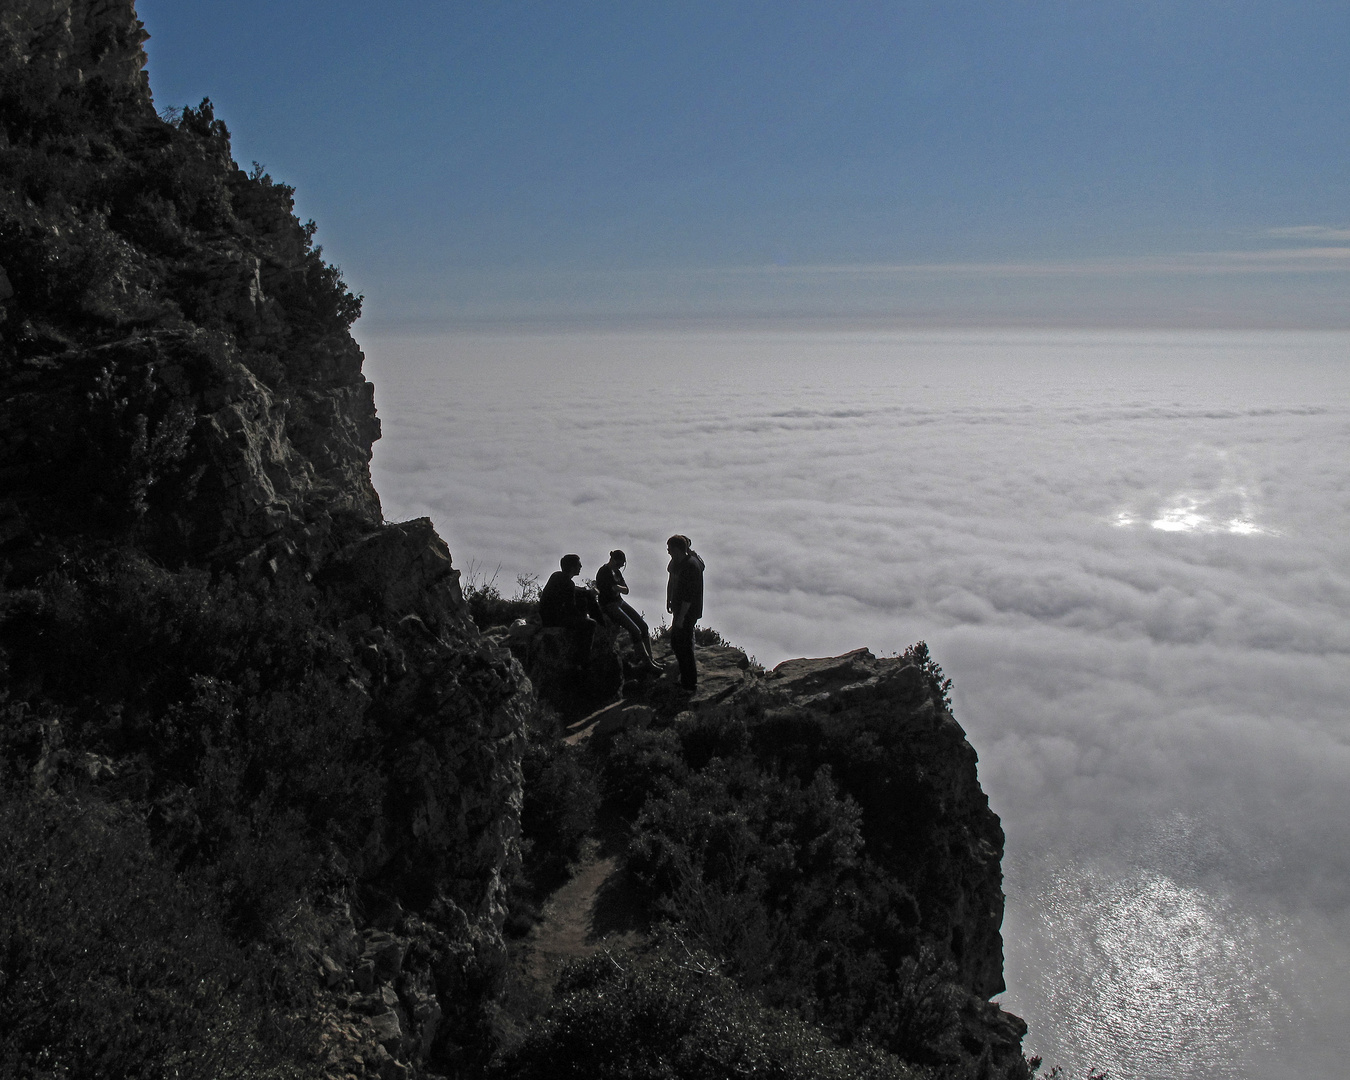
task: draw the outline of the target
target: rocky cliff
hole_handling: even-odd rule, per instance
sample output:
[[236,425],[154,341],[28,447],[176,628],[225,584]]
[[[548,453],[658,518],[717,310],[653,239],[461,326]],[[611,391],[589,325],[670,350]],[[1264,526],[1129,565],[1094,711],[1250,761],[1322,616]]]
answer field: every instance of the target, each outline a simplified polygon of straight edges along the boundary
[[[379,425],[350,326],[361,306],[294,216],[291,189],[233,163],[228,133],[208,104],[158,116],[143,71],[145,34],[130,0],[23,0],[0,7],[0,535],[5,779],[11,794],[31,787],[73,804],[95,799],[148,824],[152,846],[224,900],[221,919],[246,939],[275,940],[283,907],[309,914],[304,946],[335,987],[361,986],[358,996],[330,1007],[371,1017],[354,1035],[329,1039],[337,1064],[454,1055],[503,973],[503,883],[517,857],[522,722],[534,702],[518,664],[484,645],[468,618],[449,551],[426,520],[386,526],[368,468]],[[370,940],[394,909],[418,926],[400,963],[370,962]],[[62,1066],[116,1073],[116,1052],[83,1049]],[[25,992],[59,1012],[60,986],[33,974]],[[38,1042],[11,1054],[41,1055]]]
[[314,231],[294,219],[291,189],[260,173],[246,175],[231,159],[228,134],[207,103],[165,121],[155,114],[142,70],[144,32],[130,2],[89,4],[33,1],[9,8],[0,26],[5,94],[5,187],[0,204],[6,376],[7,533],[129,536],[160,559],[212,562],[323,557],[352,533],[381,526],[380,506],[368,474],[371,443],[379,436],[371,386],[361,375],[362,355],[347,331],[361,305],[310,242]]
[[[368,468],[379,425],[351,326],[361,307],[293,212],[292,190],[259,170],[241,171],[210,104],[157,114],[143,69],[145,33],[130,0],[9,0],[0,7],[0,851],[1,1059],[6,1069],[62,1075],[478,1075],[503,1039],[496,1006],[509,970],[503,924],[519,864],[525,742],[552,723],[502,634],[483,636],[469,617],[449,550],[426,520],[386,525]],[[661,731],[740,723],[761,759],[795,767],[847,821],[836,871],[871,861],[865,885],[902,899],[893,960],[962,988],[968,1045],[935,1059],[973,1075],[1012,1070],[1020,1033],[980,1003],[1001,987],[1001,834],[977,784],[974,754],[915,665],[857,654],[752,673],[740,657],[694,702],[672,700],[663,685],[628,689]],[[654,854],[647,867],[655,906],[662,867]],[[809,780],[829,760],[839,783]],[[778,1006],[821,1012],[784,992]]]
[[[610,812],[630,822],[615,877],[600,887],[601,895],[626,875],[640,881],[648,915],[672,920],[717,956],[764,1001],[791,1006],[848,1041],[861,1037],[954,1077],[1021,1077],[1027,1069],[1019,1051],[1025,1025],[987,1000],[1004,989],[1001,940],[1003,832],[978,782],[976,754],[949,710],[943,673],[921,642],[901,657],[879,658],[863,649],[835,658],[792,659],[764,672],[733,646],[699,647],[700,687],[690,696],[665,679],[629,680],[624,698],[567,726],[564,740],[595,764]],[[551,681],[528,634],[518,628],[488,631],[533,661],[532,672],[545,686]],[[604,928],[602,902],[588,918]],[[669,647],[662,641],[657,654],[669,664]]]

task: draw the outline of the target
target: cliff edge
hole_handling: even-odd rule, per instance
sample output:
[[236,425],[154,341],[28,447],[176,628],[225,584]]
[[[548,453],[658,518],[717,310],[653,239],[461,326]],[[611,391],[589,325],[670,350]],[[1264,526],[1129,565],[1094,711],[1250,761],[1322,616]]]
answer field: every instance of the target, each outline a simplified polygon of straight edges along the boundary
[[[978,782],[976,754],[949,709],[949,683],[923,643],[889,659],[862,649],[837,657],[789,660],[766,672],[735,647],[711,641],[697,649],[701,683],[693,695],[678,688],[674,673],[652,680],[637,657],[622,657],[630,673],[622,699],[555,728],[553,739],[534,737],[526,759],[526,872],[548,869],[547,853],[560,849],[561,787],[575,821],[577,806],[594,798],[595,817],[577,822],[570,854],[579,861],[576,879],[545,899],[544,920],[512,945],[516,967],[529,982],[561,961],[597,958],[584,988],[566,993],[511,1060],[539,1064],[577,1053],[585,1067],[600,1067],[575,1040],[595,1000],[620,1001],[656,972],[662,973],[642,993],[675,995],[668,965],[701,983],[689,949],[700,950],[756,1000],[809,1019],[845,1046],[870,1043],[907,1062],[949,1077],[1020,1078],[1029,1073],[1020,1048],[1026,1025],[987,1000],[1002,990],[1002,828]],[[555,684],[527,633],[517,626],[486,631],[529,659],[542,685]],[[629,1052],[636,1058],[662,1051],[635,1035]],[[658,944],[672,926],[681,938],[675,946]],[[671,668],[669,644],[661,640],[656,655]]]

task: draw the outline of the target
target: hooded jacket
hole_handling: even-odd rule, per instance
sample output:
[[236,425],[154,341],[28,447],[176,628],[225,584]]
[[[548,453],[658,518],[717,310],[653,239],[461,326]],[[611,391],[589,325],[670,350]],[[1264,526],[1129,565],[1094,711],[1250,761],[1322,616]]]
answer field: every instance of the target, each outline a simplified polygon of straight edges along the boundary
[[672,558],[668,567],[669,575],[667,597],[669,610],[678,614],[679,605],[687,601],[691,605],[688,614],[691,621],[700,618],[703,612],[703,583],[705,563],[697,553],[691,549],[684,556]]

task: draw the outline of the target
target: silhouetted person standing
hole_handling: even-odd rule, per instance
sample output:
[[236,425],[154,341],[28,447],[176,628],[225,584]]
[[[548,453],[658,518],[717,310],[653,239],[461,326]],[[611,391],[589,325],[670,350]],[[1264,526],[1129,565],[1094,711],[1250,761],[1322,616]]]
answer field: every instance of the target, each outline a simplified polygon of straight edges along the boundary
[[695,626],[703,611],[703,577],[705,564],[692,548],[690,538],[677,534],[668,539],[667,549],[670,556],[667,596],[667,610],[672,616],[670,635],[672,649],[678,661],[681,685],[690,691],[697,688],[697,673],[693,641]]
[[645,658],[647,667],[658,671],[662,669],[653,660],[649,628],[638,612],[622,598],[629,590],[622,572],[626,562],[626,554],[621,550],[617,549],[610,552],[609,561],[598,570],[595,580],[601,609],[606,616],[627,631],[639,656]]
[[575,649],[574,664],[581,668],[589,660],[598,611],[594,595],[589,588],[573,583],[583,567],[577,554],[566,554],[560,561],[561,569],[551,575],[541,592],[540,599],[541,622],[544,627],[562,627],[571,630]]

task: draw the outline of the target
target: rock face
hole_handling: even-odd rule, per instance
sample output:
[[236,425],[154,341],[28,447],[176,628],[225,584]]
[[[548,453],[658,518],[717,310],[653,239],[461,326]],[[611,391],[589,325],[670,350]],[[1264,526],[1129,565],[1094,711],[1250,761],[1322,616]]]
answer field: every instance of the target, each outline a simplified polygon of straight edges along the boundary
[[[978,781],[976,752],[946,706],[940,672],[922,655],[879,659],[863,648],[839,657],[789,660],[766,672],[753,666],[740,649],[698,647],[699,691],[689,696],[664,681],[637,688],[629,708],[649,707],[656,715],[641,722],[681,730],[725,724],[742,725],[754,755],[777,772],[807,778],[822,765],[831,767],[834,782],[860,807],[864,852],[917,904],[915,933],[936,967],[947,968],[966,996],[960,1011],[959,1066],[970,1076],[1019,1077],[1027,1074],[1020,1048],[1026,1025],[987,1000],[1004,990],[1001,927],[1004,906],[1001,866],[1005,835]],[[601,715],[589,738],[602,736]]]
[[[374,946],[369,905],[351,904],[322,917],[315,968],[343,1015],[359,993],[387,996],[333,1060],[384,1075],[431,1055],[451,1062],[504,975],[504,881],[518,860],[522,733],[534,696],[519,664],[473,629],[449,551],[427,520],[386,526],[368,468],[379,426],[361,352],[348,331],[361,306],[312,242],[314,227],[295,220],[291,188],[238,167],[209,103],[158,116],[145,78],[144,31],[131,0],[7,0],[0,9],[0,670],[5,678],[0,741],[43,790],[62,791],[85,759],[107,762],[111,777],[143,776],[132,794],[182,861],[237,844],[263,844],[240,856],[243,880],[260,857],[284,860],[284,821],[307,820],[292,857],[307,868],[326,862],[340,887],[385,897],[408,913],[380,932],[397,933],[399,954]],[[109,611],[114,629],[144,601],[161,606],[146,628],[184,627],[172,664],[134,642],[103,635],[82,670],[66,653],[82,647],[74,612]],[[237,755],[261,752],[245,731],[257,715],[275,744],[253,796],[273,808],[254,815],[261,840],[242,840],[230,806],[208,794],[211,770],[227,769],[241,800],[252,781]],[[168,717],[185,717],[214,735],[175,743]],[[257,644],[261,619],[280,630],[271,655]],[[203,741],[236,748],[215,764]],[[46,716],[31,739],[18,719]],[[304,724],[329,724],[321,746]],[[211,612],[213,639],[197,624]]]
[[869,848],[886,850],[897,872],[920,900],[927,936],[955,966],[963,983],[984,999],[1004,991],[1001,927],[1003,912],[1001,861],[1004,838],[998,817],[990,808],[977,778],[977,756],[960,726],[934,697],[921,669],[900,659],[878,659],[864,648],[837,658],[789,660],[731,697],[731,703],[761,709],[764,723],[781,724],[808,717],[823,729],[854,726],[878,733],[878,746],[888,753],[891,776],[874,778],[884,785],[909,775],[920,783],[926,796],[923,814],[909,812],[881,794],[875,801]]
[[9,533],[127,537],[161,559],[227,564],[243,559],[321,559],[356,532],[378,529],[383,517],[369,475],[370,447],[379,434],[371,386],[361,375],[362,354],[347,330],[361,307],[310,241],[314,230],[294,218],[292,190],[259,172],[247,176],[231,158],[228,132],[207,103],[164,121],[154,111],[143,71],[143,30],[129,1],[32,0],[7,7],[0,21],[0,91],[5,99],[4,187],[0,194],[0,354],[5,360],[1,432]]
[[99,0],[90,4],[71,0],[9,0],[0,14],[0,52],[7,67],[35,64],[44,65],[77,82],[95,78],[145,91],[149,91],[141,46],[148,36],[135,13],[133,0]]

